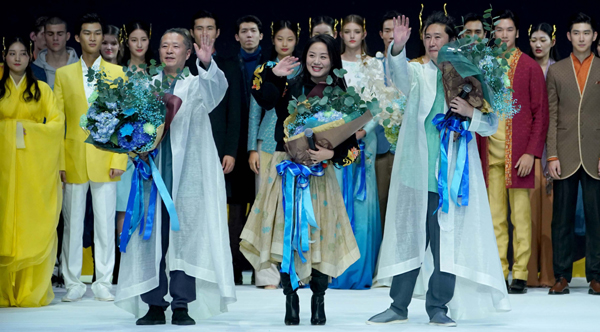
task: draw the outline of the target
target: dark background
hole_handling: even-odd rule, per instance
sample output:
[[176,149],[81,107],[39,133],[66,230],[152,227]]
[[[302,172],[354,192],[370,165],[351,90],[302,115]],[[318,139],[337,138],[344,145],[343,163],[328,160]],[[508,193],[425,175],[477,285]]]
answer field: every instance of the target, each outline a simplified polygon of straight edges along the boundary
[[[263,49],[269,51],[271,47],[270,26],[272,20],[287,19],[301,24],[300,46],[302,47],[308,38],[308,17],[320,15],[328,15],[337,19],[349,14],[360,14],[366,18],[368,35],[367,40],[370,53],[383,50],[383,44],[379,36],[381,18],[387,10],[395,9],[411,18],[412,35],[408,45],[408,56],[412,58],[419,56],[420,49],[418,32],[419,28],[418,14],[421,8],[420,2],[401,2],[364,0],[356,1],[213,1],[176,0],[155,2],[105,0],[101,1],[33,0],[31,1],[6,1],[0,13],[0,36],[7,36],[16,34],[27,35],[32,28],[35,18],[42,15],[57,15],[63,17],[69,24],[68,29],[72,36],[68,44],[80,53],[80,49],[73,36],[75,27],[79,17],[86,12],[97,12],[105,22],[120,27],[131,19],[140,18],[152,24],[153,29],[152,48],[157,50],[160,35],[168,28],[175,27],[190,28],[192,15],[199,9],[209,10],[219,16],[221,33],[216,44],[219,52],[226,53],[236,52],[239,44],[235,40],[235,22],[237,18],[247,14],[255,15],[262,20],[264,37],[261,43]],[[563,58],[571,52],[571,46],[566,36],[567,22],[570,15],[578,11],[582,11],[600,20],[600,7],[597,1],[543,1],[510,0],[502,2],[496,1],[492,3],[495,9],[509,8],[520,16],[520,37],[516,44],[525,52],[529,51],[527,32],[530,24],[545,22],[557,25],[557,46],[560,54]],[[487,2],[456,2],[448,2],[447,12],[460,23],[460,17],[468,12],[481,13],[491,5]],[[423,21],[434,10],[443,10],[444,1],[431,0],[424,2]]]

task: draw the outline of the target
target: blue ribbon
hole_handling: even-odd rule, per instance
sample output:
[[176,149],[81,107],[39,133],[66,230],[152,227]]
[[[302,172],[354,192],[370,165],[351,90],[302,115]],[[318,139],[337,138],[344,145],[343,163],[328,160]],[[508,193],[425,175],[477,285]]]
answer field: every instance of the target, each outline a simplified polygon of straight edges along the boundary
[[[158,149],[154,149],[149,155],[149,165],[138,156],[133,159],[134,169],[132,179],[132,184],[128,200],[123,228],[120,239],[120,251],[125,253],[128,242],[139,225],[139,235],[143,235],[144,240],[150,239],[153,229],[156,207],[156,202],[157,194],[160,194],[163,202],[170,216],[171,230],[176,231],[180,231],[179,222],[174,203],[154,162],[154,159],[158,153]],[[142,222],[145,212],[144,205],[144,188],[143,181],[152,179],[152,186],[150,196],[148,211],[144,225]]]
[[[441,208],[443,212],[448,213],[449,207],[449,200],[451,197],[457,206],[468,206],[469,196],[469,175],[468,152],[468,144],[472,138],[472,134],[468,129],[469,125],[468,121],[462,121],[454,116],[445,119],[445,114],[437,114],[432,121],[433,123],[440,132],[440,165],[438,175],[438,182],[439,204],[436,212]],[[448,179],[447,177],[449,164],[448,159],[448,147],[450,143],[450,139],[453,135],[452,132],[456,132],[460,135],[459,140],[459,145],[456,164],[452,182],[450,189],[450,198],[448,194]]]
[[367,196],[366,177],[366,150],[364,141],[360,140],[359,139],[360,156],[359,173],[358,182],[358,186],[357,199],[361,201],[365,201]]
[[316,222],[312,203],[309,184],[310,180],[309,176],[323,176],[325,173],[321,163],[310,167],[300,164],[295,163],[289,160],[285,160],[276,166],[277,172],[282,178],[283,208],[285,217],[284,230],[283,256],[280,272],[289,274],[293,289],[299,288],[299,280],[295,268],[294,260],[295,258],[294,252],[297,252],[303,264],[307,261],[303,253],[308,252],[310,248],[309,225],[318,229],[319,228]]

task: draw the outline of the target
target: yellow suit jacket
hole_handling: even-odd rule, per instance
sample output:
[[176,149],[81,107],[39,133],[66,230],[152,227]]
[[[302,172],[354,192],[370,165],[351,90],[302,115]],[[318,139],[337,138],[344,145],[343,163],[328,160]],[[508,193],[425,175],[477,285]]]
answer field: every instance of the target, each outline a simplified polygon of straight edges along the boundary
[[[60,169],[66,171],[67,183],[85,183],[89,181],[98,182],[112,182],[119,181],[121,177],[110,178],[109,173],[111,168],[115,169],[126,170],[127,160],[127,155],[102,151],[91,144],[85,143],[87,135],[79,125],[81,116],[87,113],[88,104],[83,84],[82,66],[81,61],[59,68],[56,72],[54,91],[59,109],[65,114],[66,132],[64,143],[64,151]],[[107,73],[108,78],[113,79],[119,77],[125,78],[122,67],[101,60],[100,68]]]

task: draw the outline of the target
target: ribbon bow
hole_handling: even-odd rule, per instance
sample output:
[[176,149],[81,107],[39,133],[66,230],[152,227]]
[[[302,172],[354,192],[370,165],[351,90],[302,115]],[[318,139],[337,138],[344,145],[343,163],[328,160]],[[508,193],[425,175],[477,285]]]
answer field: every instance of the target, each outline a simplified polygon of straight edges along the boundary
[[469,198],[469,172],[468,149],[468,144],[472,139],[472,133],[468,131],[469,121],[463,121],[453,116],[446,119],[444,114],[437,114],[432,121],[441,134],[440,141],[440,165],[438,175],[438,182],[439,204],[436,212],[441,208],[443,212],[448,213],[449,208],[448,185],[448,148],[453,131],[459,134],[459,145],[456,164],[450,190],[450,196],[457,206],[468,206]]
[[[135,168],[132,178],[132,184],[128,200],[123,228],[120,239],[120,251],[125,253],[128,242],[138,226],[140,226],[139,235],[144,234],[143,239],[148,240],[151,236],[155,217],[157,192],[159,193],[166,207],[170,217],[171,230],[175,231],[179,231],[179,222],[174,203],[169,193],[157,167],[153,161],[159,150],[156,149],[149,153],[149,164],[145,163],[138,155],[133,160]],[[147,216],[143,225],[141,225],[145,212],[144,207],[144,185],[143,181],[152,179],[152,185]]]
[[293,252],[297,252],[302,262],[306,264],[306,259],[303,254],[309,251],[310,247],[309,225],[315,228],[319,228],[316,222],[311,198],[310,187],[310,176],[323,176],[325,173],[322,164],[315,165],[310,167],[287,160],[285,160],[276,166],[277,172],[282,178],[283,208],[285,217],[284,232],[283,255],[281,267],[281,272],[289,274],[293,289],[299,288],[299,280],[295,268],[294,260],[295,256]]

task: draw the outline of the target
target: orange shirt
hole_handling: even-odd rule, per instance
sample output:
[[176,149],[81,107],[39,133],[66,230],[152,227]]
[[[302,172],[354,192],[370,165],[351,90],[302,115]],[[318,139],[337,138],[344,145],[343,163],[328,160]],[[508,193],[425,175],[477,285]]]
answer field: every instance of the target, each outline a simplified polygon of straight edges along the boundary
[[592,52],[583,62],[580,62],[578,58],[571,52],[571,57],[573,62],[576,75],[578,84],[581,92],[583,94],[588,75],[594,55]]

